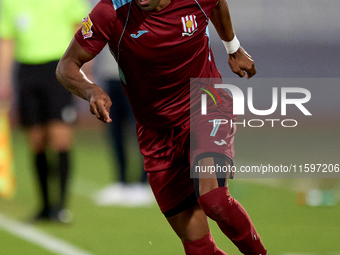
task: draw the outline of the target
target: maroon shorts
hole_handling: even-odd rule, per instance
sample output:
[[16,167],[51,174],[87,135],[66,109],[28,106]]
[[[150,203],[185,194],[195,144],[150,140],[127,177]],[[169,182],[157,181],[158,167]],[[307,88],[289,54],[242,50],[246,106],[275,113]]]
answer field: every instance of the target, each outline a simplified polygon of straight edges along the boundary
[[[137,130],[140,149],[144,157],[144,165],[145,169],[148,173],[149,182],[160,208],[163,213],[172,209],[194,192],[193,180],[190,176],[190,167],[192,167],[196,159],[203,155],[209,155],[213,154],[225,156],[232,160],[234,156],[234,135],[236,131],[236,127],[229,124],[231,120],[235,121],[237,117],[232,114],[232,99],[229,95],[223,99],[223,106],[219,107],[215,107],[205,115],[197,114],[189,120],[177,127],[168,129],[151,128],[137,124]],[[218,121],[212,122],[213,119],[224,120],[218,125]]]

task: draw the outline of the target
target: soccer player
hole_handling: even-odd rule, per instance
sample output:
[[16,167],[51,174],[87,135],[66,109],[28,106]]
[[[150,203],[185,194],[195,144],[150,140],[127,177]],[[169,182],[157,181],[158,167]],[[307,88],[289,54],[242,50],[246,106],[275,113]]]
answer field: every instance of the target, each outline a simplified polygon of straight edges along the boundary
[[[234,154],[233,143],[236,129],[228,125],[218,130],[214,139],[227,142],[223,146],[211,145],[207,131],[212,126],[199,114],[190,116],[190,78],[221,78],[215,64],[209,43],[208,23],[210,19],[227,48],[229,55],[228,61],[232,71],[241,76],[252,77],[256,72],[253,61],[240,45],[233,30],[227,2],[222,0],[102,0],[83,22],[82,29],[78,31],[57,67],[57,76],[60,82],[73,93],[90,102],[90,112],[103,122],[112,122],[109,114],[111,101],[107,94],[100,88],[87,79],[80,71],[81,66],[96,56],[107,43],[119,66],[120,76],[137,122],[137,132],[140,149],[144,157],[144,164],[150,184],[160,208],[170,224],[183,243],[185,253],[189,255],[210,255],[227,254],[217,247],[210,233],[207,217],[216,221],[222,231],[238,248],[244,254],[253,255],[268,254],[244,208],[229,194],[227,177],[190,179],[190,169],[197,165],[202,167],[212,165],[217,162],[226,166],[231,165]],[[221,92],[221,100],[224,104],[211,113],[215,117],[234,119],[232,112],[232,98],[226,93]],[[196,142],[194,148],[189,147],[190,135]]]
[[[80,20],[90,8],[88,2],[81,0],[63,0],[59,1],[41,0],[30,1],[22,0],[1,0],[0,5],[0,79],[1,91],[6,91],[6,98],[10,97],[13,82],[12,77],[14,69],[14,61],[18,63],[17,83],[18,91],[18,101],[21,123],[25,128],[28,134],[30,148],[31,148],[39,186],[42,208],[34,215],[33,220],[50,220],[68,223],[70,214],[66,208],[70,163],[70,148],[72,140],[72,131],[70,125],[76,114],[72,104],[72,95],[59,84],[55,76],[55,69],[69,43]],[[57,185],[58,189],[50,189]]]

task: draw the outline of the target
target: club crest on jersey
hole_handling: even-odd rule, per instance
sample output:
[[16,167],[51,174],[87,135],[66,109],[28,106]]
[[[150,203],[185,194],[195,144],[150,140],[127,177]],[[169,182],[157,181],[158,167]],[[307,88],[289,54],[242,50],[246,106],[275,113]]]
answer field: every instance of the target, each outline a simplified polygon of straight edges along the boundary
[[181,17],[183,32],[182,31],[182,36],[189,36],[193,35],[194,32],[197,31],[197,27],[196,16],[194,15],[188,15],[184,17]]
[[84,39],[86,39],[92,37],[93,33],[91,29],[93,24],[92,23],[92,22],[89,16],[85,18],[82,21],[82,32],[81,30]]

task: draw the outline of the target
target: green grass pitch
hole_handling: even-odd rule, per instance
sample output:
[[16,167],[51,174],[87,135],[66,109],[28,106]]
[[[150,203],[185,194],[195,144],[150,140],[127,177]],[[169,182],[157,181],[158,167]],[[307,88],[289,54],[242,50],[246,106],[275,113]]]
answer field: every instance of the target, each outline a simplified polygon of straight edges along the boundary
[[[111,181],[112,161],[109,148],[104,131],[99,128],[92,130],[76,130],[73,154],[73,170],[69,204],[75,220],[69,225],[38,223],[35,227],[92,254],[105,255],[175,255],[184,254],[181,243],[162,215],[156,204],[147,208],[97,207],[91,198],[96,191]],[[274,185],[236,179],[230,181],[231,194],[245,207],[252,219],[270,255],[298,254],[333,255],[340,254],[340,206],[327,207],[323,206],[319,207],[300,206],[296,205],[294,187],[304,183],[305,179],[282,179]],[[284,163],[312,163],[316,156],[329,163],[339,161],[339,129],[334,129],[315,133],[313,140],[307,139],[315,131],[298,129],[291,131],[284,131],[239,129],[236,139],[236,154],[235,163],[246,162],[279,164]],[[36,186],[26,139],[21,130],[14,130],[12,136],[15,158],[15,166],[18,186],[15,197],[10,200],[0,199],[0,214],[20,222],[25,222],[35,211],[38,204]],[[0,227],[0,255],[53,254],[36,244],[30,243],[8,232]],[[241,254],[220,231],[214,222],[210,222],[212,232],[217,244],[230,255]],[[139,177],[133,169],[139,169],[138,160],[138,149],[130,146],[130,150],[135,156],[129,159],[129,181],[136,181]]]

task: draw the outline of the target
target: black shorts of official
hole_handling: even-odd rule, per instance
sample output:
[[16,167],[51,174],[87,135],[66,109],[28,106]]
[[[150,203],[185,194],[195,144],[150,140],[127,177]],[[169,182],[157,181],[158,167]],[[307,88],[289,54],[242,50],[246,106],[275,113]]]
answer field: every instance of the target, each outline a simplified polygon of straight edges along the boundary
[[54,120],[61,120],[67,122],[73,122],[77,116],[73,106],[72,94],[59,83],[56,78],[55,72],[58,61],[54,61],[44,64],[35,65],[19,64],[18,67],[18,103],[21,122],[23,126],[30,127],[36,125],[46,124],[47,123]]

